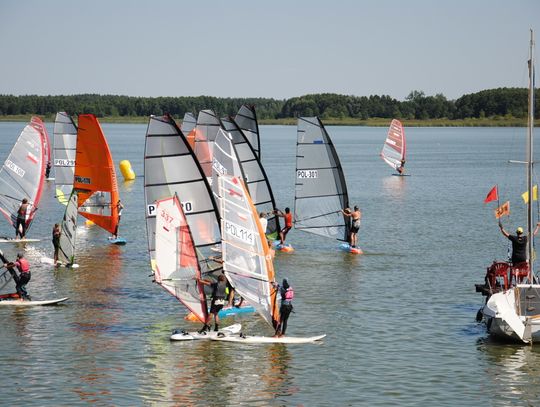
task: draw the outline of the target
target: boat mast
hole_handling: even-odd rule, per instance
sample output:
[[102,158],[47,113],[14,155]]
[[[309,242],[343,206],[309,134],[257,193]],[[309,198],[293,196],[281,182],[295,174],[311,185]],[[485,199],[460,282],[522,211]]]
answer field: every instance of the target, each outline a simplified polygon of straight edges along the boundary
[[534,36],[532,28],[530,31],[530,49],[528,65],[529,71],[529,90],[528,111],[527,152],[528,156],[527,163],[527,178],[529,195],[528,204],[528,241],[529,271],[528,279],[531,284],[533,281],[533,265],[534,261],[533,252],[533,246],[532,242],[533,238],[533,211],[532,213],[533,189],[532,181],[533,175],[533,138],[534,116],[534,61],[533,57],[534,41]]

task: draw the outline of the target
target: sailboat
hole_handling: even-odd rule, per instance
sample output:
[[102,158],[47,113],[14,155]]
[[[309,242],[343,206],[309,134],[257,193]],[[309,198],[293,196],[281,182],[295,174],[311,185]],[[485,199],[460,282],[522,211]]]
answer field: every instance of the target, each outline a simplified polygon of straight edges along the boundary
[[[488,333],[495,338],[523,343],[532,343],[540,341],[540,285],[533,273],[534,266],[533,243],[533,222],[532,199],[528,199],[527,206],[528,219],[527,224],[527,248],[529,261],[527,267],[518,268],[511,264],[499,262],[488,268],[485,285],[477,285],[477,290],[488,296],[486,303],[481,310],[478,316],[486,321]],[[527,166],[527,179],[528,191],[533,191],[533,139],[534,117],[534,42],[533,33],[531,29],[529,68],[529,99],[527,137],[527,156],[525,162]],[[504,278],[503,286],[498,290],[495,281],[499,276]]]
[[402,124],[398,119],[393,119],[390,125],[384,145],[380,154],[381,158],[391,167],[399,173],[393,175],[404,175],[404,169],[406,149],[406,145],[405,132]]
[[78,125],[76,154],[73,187],[76,191],[77,197],[78,212],[84,217],[116,237],[117,238],[109,238],[109,242],[115,244],[125,244],[126,240],[117,236],[119,220],[118,210],[119,195],[114,162],[107,142],[98,120],[93,114],[79,114],[78,119]]
[[298,121],[296,174],[294,216],[296,229],[343,242],[337,247],[341,250],[356,254],[363,253],[360,249],[351,247],[348,242],[351,226],[350,221],[341,211],[349,206],[347,188],[344,173],[338,155],[329,135],[318,117],[300,117]]
[[[14,229],[17,223],[17,213],[23,199],[27,199],[30,205],[26,214],[26,230],[29,230],[39,205],[45,180],[46,150],[46,132],[44,123],[37,117],[32,117],[30,123],[25,126],[0,170],[0,212]],[[2,242],[19,241],[7,237],[0,240]],[[34,241],[38,239],[23,239],[27,242]]]
[[65,112],[58,112],[55,119],[53,135],[54,141],[54,149],[53,147],[54,157],[53,166],[55,173],[55,194],[58,201],[64,205],[67,205],[73,186],[77,141],[77,128],[74,123],[72,117]]

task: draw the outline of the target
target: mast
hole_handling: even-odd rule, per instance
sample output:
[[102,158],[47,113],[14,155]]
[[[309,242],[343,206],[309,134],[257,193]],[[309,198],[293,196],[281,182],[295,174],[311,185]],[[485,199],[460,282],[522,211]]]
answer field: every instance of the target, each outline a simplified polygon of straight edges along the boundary
[[534,261],[533,252],[533,246],[532,242],[533,238],[533,213],[532,209],[533,193],[533,138],[534,116],[534,56],[533,52],[534,48],[534,34],[532,28],[530,31],[530,48],[528,65],[529,69],[529,83],[528,118],[527,156],[527,179],[529,195],[527,210],[527,214],[528,222],[527,226],[528,230],[528,246],[529,268],[529,274],[528,279],[531,284],[533,281],[533,265]]

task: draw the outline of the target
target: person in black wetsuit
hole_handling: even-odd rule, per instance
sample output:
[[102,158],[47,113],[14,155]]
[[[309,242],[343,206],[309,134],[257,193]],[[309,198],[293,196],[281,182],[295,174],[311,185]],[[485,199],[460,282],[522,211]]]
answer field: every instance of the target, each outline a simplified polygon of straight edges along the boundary
[[[503,228],[502,223],[499,222],[499,227],[503,235],[509,239],[512,243],[512,250],[511,261],[513,266],[518,265],[516,264],[527,262],[527,236],[523,236],[523,228],[519,226],[516,230],[516,235],[511,235]],[[540,222],[538,222],[533,233],[534,236],[538,233],[540,226]]]
[[287,278],[284,278],[281,286],[276,283],[273,284],[276,290],[280,290],[279,291],[281,297],[280,314],[280,320],[276,328],[274,337],[283,337],[286,332],[288,319],[293,309],[292,301],[294,297],[294,292],[292,288],[289,283]]
[[[225,304],[228,294],[227,280],[224,274],[220,274],[216,283],[209,280],[201,279],[195,279],[204,285],[209,285],[212,289],[212,298],[211,303],[210,312],[214,317],[214,331],[219,331],[219,318],[218,314]],[[207,322],[201,331],[207,330],[211,329]]]

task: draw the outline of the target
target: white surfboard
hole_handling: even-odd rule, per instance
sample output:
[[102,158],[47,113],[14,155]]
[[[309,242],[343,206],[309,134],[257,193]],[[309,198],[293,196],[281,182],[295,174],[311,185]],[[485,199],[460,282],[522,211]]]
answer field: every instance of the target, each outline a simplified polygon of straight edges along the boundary
[[40,239],[27,239],[29,238],[21,239],[1,238],[0,239],[0,243],[9,243],[22,244],[32,242],[40,242]]
[[0,301],[0,306],[39,306],[56,305],[69,299],[69,297],[65,297],[60,299],[46,300],[36,301],[34,300],[30,301],[18,299],[6,299]]
[[[41,257],[40,261],[41,261],[42,264],[54,265],[54,261],[52,258],[46,257]],[[57,264],[59,267],[74,268],[79,268],[79,265],[75,263],[70,265],[65,264],[59,261],[58,260]]]
[[194,332],[176,331],[171,335],[170,340],[173,341],[201,340],[202,339],[211,339],[216,337],[219,335],[223,335],[225,336],[235,334],[240,332],[241,328],[241,324],[234,324],[223,328],[218,331],[205,331],[204,333]]
[[322,340],[327,335],[325,334],[322,335],[309,337],[292,337],[288,336],[278,337],[254,336],[246,335],[222,336],[211,337],[210,340],[229,342],[252,344],[277,343],[292,344],[298,344],[311,343]]

